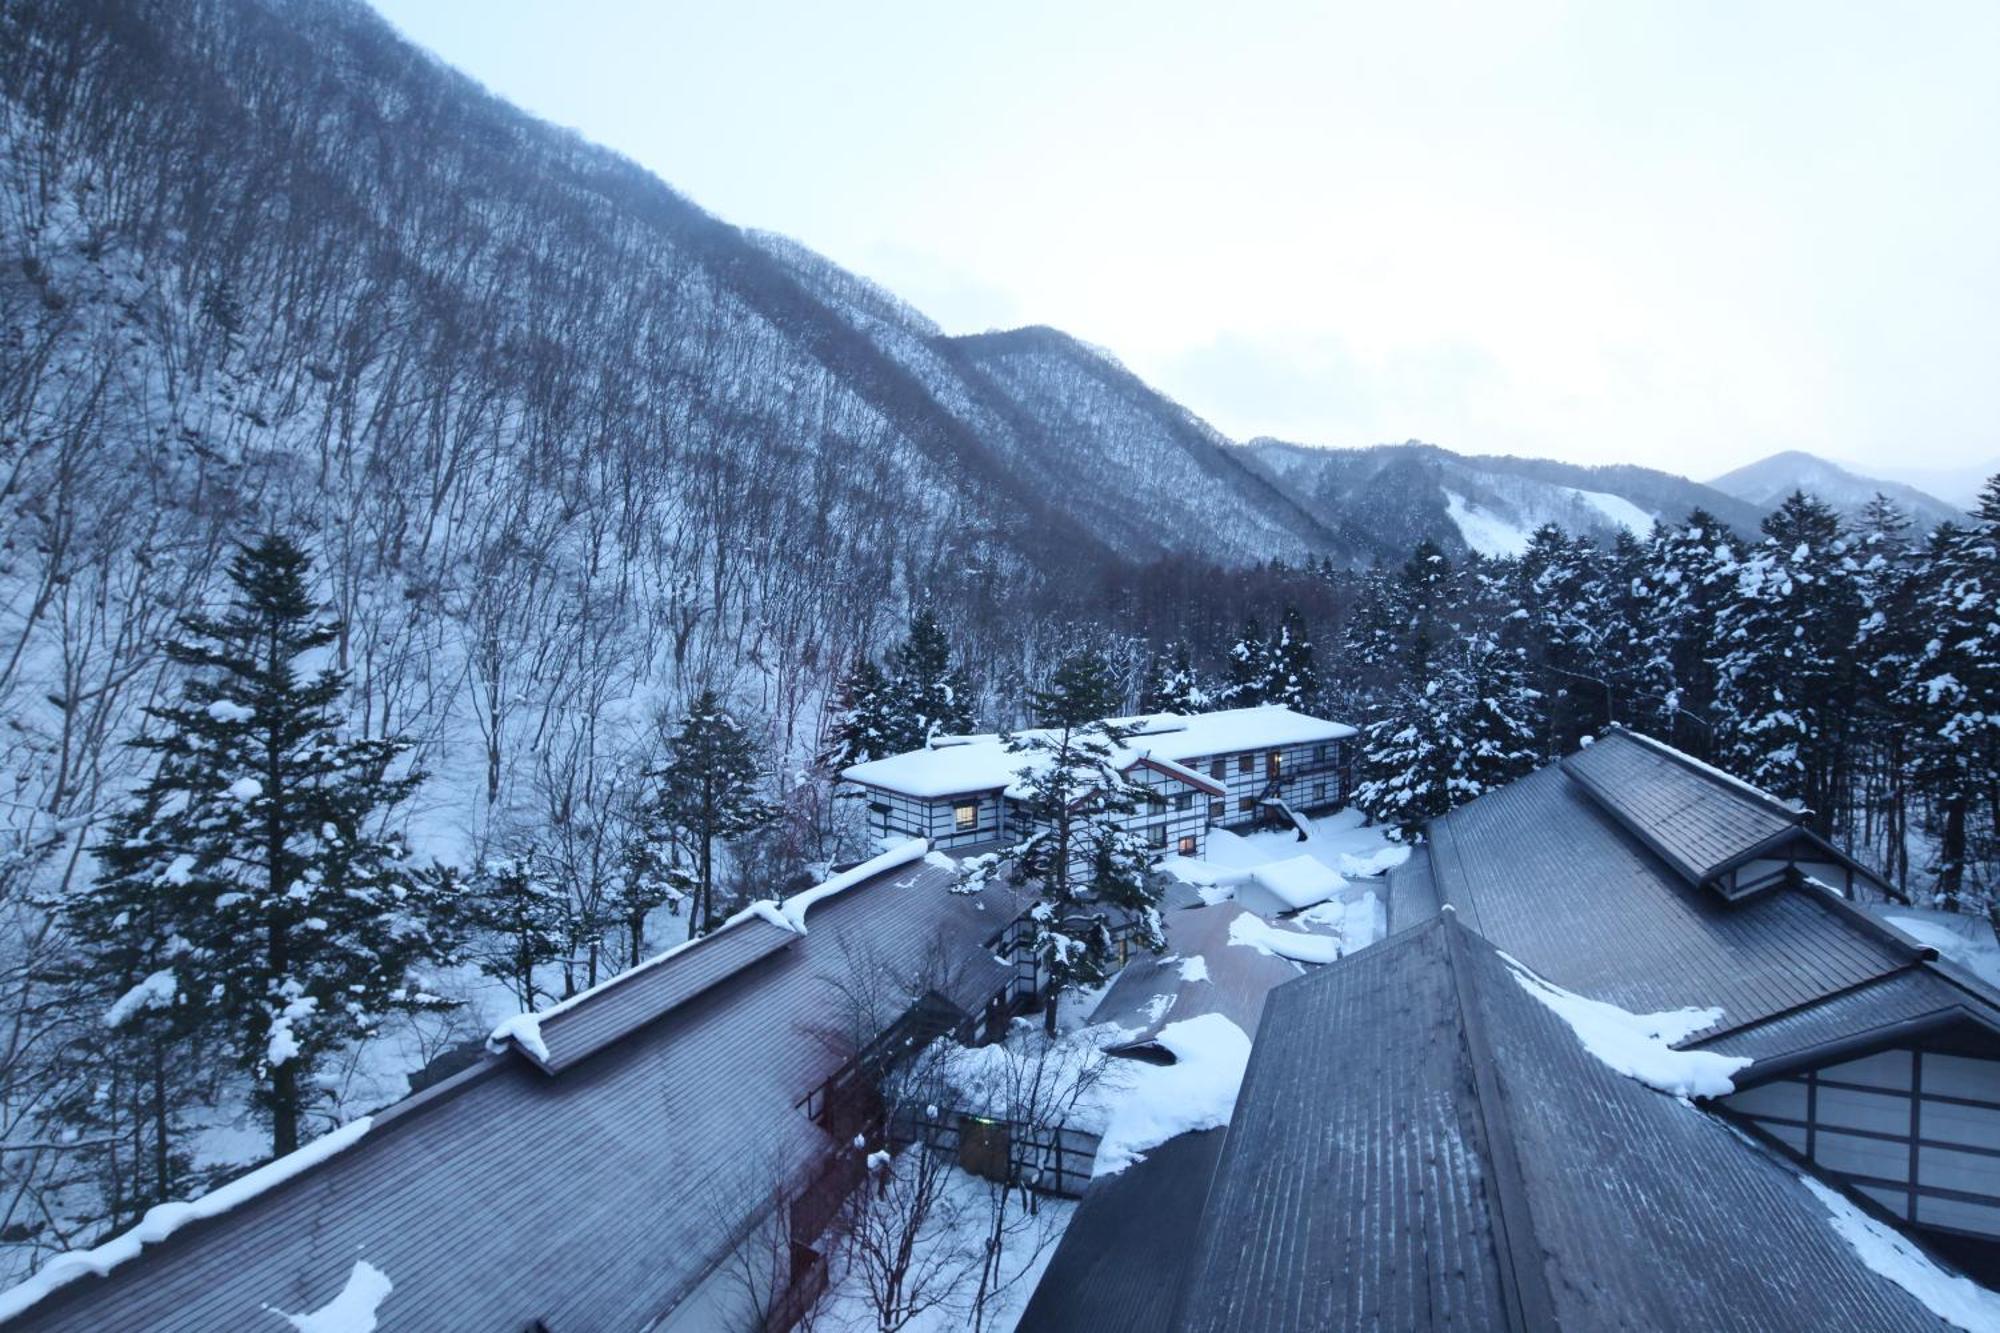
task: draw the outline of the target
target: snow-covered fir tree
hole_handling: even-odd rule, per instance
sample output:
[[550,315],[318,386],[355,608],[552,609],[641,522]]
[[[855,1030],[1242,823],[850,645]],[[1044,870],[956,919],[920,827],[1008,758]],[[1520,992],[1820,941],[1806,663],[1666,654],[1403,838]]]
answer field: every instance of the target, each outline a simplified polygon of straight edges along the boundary
[[823,766],[836,774],[848,766],[899,752],[898,747],[907,737],[903,721],[899,721],[896,697],[888,677],[869,655],[861,654],[842,682],[828,738],[819,758]]
[[1304,619],[1296,607],[1287,606],[1281,616],[1278,631],[1265,656],[1265,676],[1262,692],[1264,702],[1286,706],[1302,712],[1311,712],[1317,707],[1321,688],[1313,643]]
[[1246,621],[1240,633],[1225,654],[1225,679],[1219,694],[1226,707],[1246,707],[1264,703],[1271,680],[1271,648],[1259,623],[1254,617]]
[[[1984,800],[1996,829],[2000,824],[2000,691],[2000,476],[1987,482],[1972,521],[1967,527],[1940,529],[1933,540],[1918,610],[1928,636],[1912,664],[1910,701],[1918,721],[1916,736],[1916,781],[1933,808],[1935,896],[1943,906],[1957,909],[1972,887],[1968,873],[1974,814]],[[1982,906],[1993,912],[1993,896],[1985,891]]]
[[646,955],[645,922],[656,909],[667,905],[677,912],[696,894],[697,882],[691,860],[661,801],[656,796],[641,800],[631,815],[621,860],[621,871],[611,893],[610,911],[624,931],[628,966],[636,964]]
[[1601,559],[1590,538],[1570,535],[1552,523],[1537,529],[1511,572],[1510,640],[1522,647],[1524,663],[1542,704],[1538,711],[1538,749],[1546,760],[1568,752],[1612,718],[1612,664],[1604,648],[1613,623]]
[[1717,633],[1722,646],[1717,696],[1719,753],[1732,771],[1776,794],[1805,803],[1825,830],[1843,826],[1849,799],[1848,747],[1857,683],[1853,648],[1861,620],[1860,602],[1842,519],[1828,505],[1796,492],[1763,521],[1765,540],[1746,554],[1738,566],[1734,594],[1717,619]]
[[1373,822],[1387,825],[1400,840],[1415,841],[1427,821],[1530,770],[1536,761],[1535,694],[1526,681],[1519,650],[1503,647],[1489,634],[1475,634],[1434,654],[1432,677],[1421,685],[1406,682],[1393,697],[1386,710],[1365,728],[1358,764],[1356,803]]
[[1032,948],[1045,976],[1045,1026],[1054,1034],[1060,993],[1103,981],[1115,969],[1118,931],[1126,931],[1134,946],[1156,952],[1165,945],[1159,914],[1160,887],[1144,837],[1120,827],[1119,819],[1137,809],[1145,794],[1117,765],[1117,752],[1130,733],[1104,719],[1122,697],[1116,677],[1101,656],[1086,649],[1067,656],[1032,702],[1039,730],[1008,736],[1007,748],[1022,758],[1024,804],[1034,830],[1003,854],[1016,884],[1032,888],[1036,899],[1028,913]]
[[739,837],[771,824],[780,811],[764,797],[764,774],[752,736],[722,704],[714,690],[703,690],[680,719],[663,767],[651,776],[658,782],[658,819],[691,854],[693,860],[688,933],[690,938],[714,928],[715,848],[719,841]]
[[1721,613],[1735,594],[1740,545],[1725,524],[1707,511],[1696,509],[1679,525],[1658,524],[1647,545],[1645,578],[1651,597],[1640,636],[1650,660],[1662,663],[1666,688],[1651,719],[1661,737],[1700,757],[1714,758],[1720,650],[1715,638]]
[[114,819],[97,849],[99,876],[54,904],[73,947],[42,976],[68,1004],[99,1019],[100,1030],[89,1043],[72,1043],[65,1053],[78,1074],[54,1112],[73,1142],[96,1145],[82,1150],[112,1226],[172,1197],[188,1169],[187,1113],[202,1095],[197,1077],[212,1016],[200,1001],[195,942],[207,912],[186,876],[162,872],[179,864],[177,852],[168,852],[153,840],[161,803],[170,796],[163,790],[149,792]]
[[933,736],[969,733],[974,725],[970,684],[963,670],[956,665],[949,637],[936,613],[926,605],[913,615],[907,638],[891,650],[888,666],[889,687],[886,716],[888,754],[923,748]]
[[1204,712],[1211,704],[1212,692],[1194,665],[1191,649],[1185,641],[1177,641],[1171,648],[1154,656],[1149,665],[1140,693],[1140,712],[1147,714],[1169,713],[1186,714]]
[[[227,571],[235,594],[225,612],[187,616],[167,653],[190,673],[181,702],[149,709],[151,728],[135,743],[158,757],[121,850],[107,860],[98,893],[129,898],[134,932],[173,931],[187,947],[170,946],[173,985],[199,1005],[251,1080],[255,1103],[270,1119],[275,1154],[298,1147],[316,1071],[340,1047],[373,1034],[390,1010],[438,1003],[412,984],[411,966],[446,954],[449,941],[439,929],[454,907],[450,877],[420,872],[399,834],[381,831],[381,820],[421,784],[421,773],[393,771],[407,741],[351,737],[338,708],[346,683],[344,672],[310,665],[339,637],[340,625],[324,616],[308,590],[309,557],[288,539],[274,534],[238,551]],[[171,906],[160,912],[161,891],[171,894]]]

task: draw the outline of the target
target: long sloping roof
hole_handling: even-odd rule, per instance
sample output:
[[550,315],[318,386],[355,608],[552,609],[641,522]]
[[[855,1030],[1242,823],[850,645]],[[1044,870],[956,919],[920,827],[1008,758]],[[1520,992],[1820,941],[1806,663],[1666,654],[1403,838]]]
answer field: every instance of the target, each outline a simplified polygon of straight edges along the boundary
[[1805,816],[1773,797],[1637,733],[1614,727],[1602,738],[1563,759],[1561,767],[1621,823],[1692,884],[1701,884],[1726,866],[1800,827]]
[[1817,888],[1790,885],[1735,903],[1694,886],[1618,822],[1561,766],[1550,766],[1476,799],[1430,824],[1428,856],[1441,900],[1463,913],[1468,925],[1560,986],[1640,1012],[1718,1004],[1730,1027],[1756,1022],[1908,968],[1923,955],[1910,941]]
[[1176,1329],[1272,1333],[1343,1328],[1937,1328],[1937,1321],[1914,1298],[1865,1266],[1791,1167],[1707,1114],[1613,1072],[1584,1049],[1566,1023],[1525,991],[1495,948],[1449,913],[1272,992],[1186,1272]]
[[[566,1331],[643,1327],[696,1284],[781,1181],[835,1146],[794,1104],[835,1070],[847,1052],[824,1029],[840,1024],[834,984],[858,967],[896,966],[912,987],[931,983],[922,962],[940,950],[973,956],[1016,912],[1004,888],[954,894],[952,871],[922,861],[887,871],[813,907],[809,931],[623,1033],[595,1054],[552,1076],[510,1050],[384,1113],[355,1145],[217,1218],[191,1223],[101,1277],[83,1277],[57,1289],[19,1317],[20,1329],[201,1331],[276,1323],[264,1307],[310,1311],[331,1300],[358,1259],[378,1267],[394,1285],[381,1310],[384,1329],[522,1328],[535,1318]],[[701,961],[700,944],[655,969],[670,974]]]

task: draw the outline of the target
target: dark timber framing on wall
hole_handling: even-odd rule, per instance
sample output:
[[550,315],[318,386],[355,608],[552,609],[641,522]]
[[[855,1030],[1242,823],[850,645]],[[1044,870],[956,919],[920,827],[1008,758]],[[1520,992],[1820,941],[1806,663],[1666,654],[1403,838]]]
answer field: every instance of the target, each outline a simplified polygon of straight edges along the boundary
[[1984,1028],[1955,1023],[1936,1031],[1861,1052],[1841,1053],[1814,1067],[1798,1068],[1749,1086],[1719,1103],[1722,1108],[1761,1137],[1834,1177],[1898,1222],[1923,1230],[2000,1243],[2000,1038]]

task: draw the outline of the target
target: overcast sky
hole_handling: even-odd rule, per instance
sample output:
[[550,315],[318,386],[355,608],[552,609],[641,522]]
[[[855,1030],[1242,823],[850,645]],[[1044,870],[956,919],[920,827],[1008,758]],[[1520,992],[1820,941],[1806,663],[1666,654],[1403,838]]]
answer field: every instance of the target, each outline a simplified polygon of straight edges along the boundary
[[1045,322],[1101,346],[1226,432],[1347,446],[1419,438],[1461,450],[1642,463],[1704,477],[1781,448],[1804,448],[1891,475],[1988,463],[2000,445],[2000,3],[1478,3],[1000,3],[663,3],[658,0],[376,0],[402,31],[517,104],[629,155],[727,221],[786,233],[895,291],[955,333]]

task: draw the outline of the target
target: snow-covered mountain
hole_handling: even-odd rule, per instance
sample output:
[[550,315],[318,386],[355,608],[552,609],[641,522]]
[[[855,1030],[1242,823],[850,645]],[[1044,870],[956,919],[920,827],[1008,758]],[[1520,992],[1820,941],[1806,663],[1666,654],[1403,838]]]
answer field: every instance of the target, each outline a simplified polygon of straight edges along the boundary
[[1678,476],[1632,466],[1586,467],[1544,460],[1464,455],[1418,442],[1361,449],[1323,449],[1260,438],[1248,446],[1259,462],[1327,526],[1343,531],[1366,525],[1386,546],[1403,551],[1422,538],[1491,556],[1518,554],[1535,528],[1550,523],[1609,541],[1621,530],[1643,536],[1657,520],[1677,521],[1700,508],[1747,534],[1755,531],[1764,510]]
[[1773,507],[1794,491],[1805,490],[1847,514],[1858,514],[1874,496],[1881,493],[1912,514],[1919,528],[1928,529],[1946,521],[1964,521],[1964,511],[1911,485],[1861,475],[1823,458],[1801,451],[1784,451],[1769,456],[1716,477],[1708,484],[1745,502],[1765,508]]

